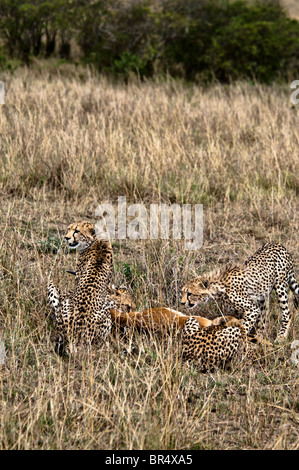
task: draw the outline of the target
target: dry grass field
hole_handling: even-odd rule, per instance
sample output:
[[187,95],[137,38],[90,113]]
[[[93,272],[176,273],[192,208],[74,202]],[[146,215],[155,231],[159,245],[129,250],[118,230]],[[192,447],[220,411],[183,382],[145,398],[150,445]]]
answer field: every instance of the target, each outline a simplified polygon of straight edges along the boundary
[[[0,330],[5,343],[7,360],[0,374],[0,449],[299,449],[298,368],[290,362],[292,341],[299,338],[298,316],[294,319],[288,341],[261,351],[260,359],[252,366],[234,363],[230,369],[201,374],[193,364],[189,369],[180,361],[180,338],[172,331],[168,337],[134,333],[135,353],[124,354],[125,346],[117,333],[108,345],[62,358],[55,354],[51,340],[54,329],[47,317],[46,282],[49,271],[63,289],[71,289],[75,279],[65,271],[75,267],[77,254],[68,251],[62,239],[67,225],[77,219],[95,220],[96,206],[104,201],[116,204],[118,196],[126,196],[128,203],[202,203],[204,212],[204,246],[195,252],[184,250],[183,240],[114,240],[113,280],[115,284],[126,284],[132,291],[138,308],[164,305],[180,309],[180,288],[190,277],[231,261],[243,261],[267,240],[281,242],[293,254],[296,276],[299,281],[299,136],[298,107],[290,105],[290,87],[266,86],[237,83],[231,86],[215,85],[206,90],[172,81],[116,84],[90,73],[64,66],[59,72],[18,70],[14,76],[2,76],[6,92],[6,104],[0,107],[0,183],[1,211]],[[267,339],[274,341],[279,325],[280,310],[274,294],[270,303],[271,314],[267,326]],[[200,313],[209,316],[218,315],[215,304]]]

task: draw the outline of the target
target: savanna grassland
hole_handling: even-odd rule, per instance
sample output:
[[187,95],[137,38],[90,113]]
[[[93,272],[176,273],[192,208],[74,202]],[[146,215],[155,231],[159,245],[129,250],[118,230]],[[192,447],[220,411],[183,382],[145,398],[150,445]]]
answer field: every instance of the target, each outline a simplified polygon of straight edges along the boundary
[[[113,83],[90,72],[64,65],[59,71],[18,69],[13,76],[2,74],[6,93],[6,104],[0,107],[0,180],[1,214],[0,329],[6,348],[7,360],[0,373],[0,449],[299,449],[298,368],[290,362],[292,341],[299,338],[298,316],[294,318],[288,341],[260,351],[260,359],[252,366],[234,363],[230,369],[201,375],[194,365],[187,369],[180,361],[180,338],[173,332],[168,336],[134,334],[135,354],[124,354],[125,346],[116,332],[109,345],[63,358],[56,356],[51,338],[55,329],[47,317],[46,285],[49,272],[64,289],[72,289],[74,280],[65,270],[75,268],[77,254],[68,252],[63,239],[67,225],[77,219],[95,220],[95,211],[99,203],[108,202],[116,205],[118,196],[126,196],[128,203],[203,204],[204,218],[203,247],[196,251],[185,251],[183,240],[114,240],[113,282],[129,286],[138,308],[163,305],[180,309],[180,289],[189,278],[229,262],[243,261],[267,240],[281,242],[293,254],[296,275],[299,280],[299,132],[298,107],[290,103],[290,87],[239,83],[223,86],[215,84],[207,89],[170,80],[142,82],[131,80],[128,85]],[[270,303],[271,314],[267,323],[267,339],[274,341],[279,326],[280,310],[274,294]],[[219,314],[214,304],[202,313],[214,317]]]

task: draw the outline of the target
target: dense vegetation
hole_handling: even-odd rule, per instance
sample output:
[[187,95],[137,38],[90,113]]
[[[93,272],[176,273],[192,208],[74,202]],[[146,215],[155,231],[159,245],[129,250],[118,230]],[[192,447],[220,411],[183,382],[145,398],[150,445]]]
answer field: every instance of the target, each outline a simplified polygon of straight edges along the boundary
[[54,0],[50,2],[42,0],[0,0],[0,67],[13,69],[20,63],[30,64],[35,57],[43,58],[56,57],[60,59],[93,64],[99,71],[127,77],[132,73],[147,77],[166,73],[191,80],[210,81],[214,79],[226,82],[232,79],[249,78],[267,83],[279,79],[287,79],[299,70],[299,21],[289,18],[277,0],[232,0],[133,0],[127,3],[116,0]]

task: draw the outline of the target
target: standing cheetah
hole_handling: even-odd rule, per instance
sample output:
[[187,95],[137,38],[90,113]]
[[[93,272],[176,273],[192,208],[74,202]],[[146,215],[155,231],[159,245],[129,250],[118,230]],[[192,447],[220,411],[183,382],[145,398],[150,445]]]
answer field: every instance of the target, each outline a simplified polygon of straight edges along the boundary
[[282,313],[280,330],[278,334],[278,339],[286,338],[290,327],[291,317],[288,300],[288,287],[294,292],[294,306],[298,308],[299,288],[294,275],[293,264],[291,256],[283,246],[277,243],[265,243],[258,251],[245,261],[243,265],[230,267],[222,271],[213,272],[206,276],[199,277],[189,281],[182,289],[182,304],[192,308],[203,302],[207,302],[211,299],[222,302],[225,313],[233,312],[243,319],[243,323],[247,336],[260,321],[264,325],[266,304],[273,289],[276,291]]

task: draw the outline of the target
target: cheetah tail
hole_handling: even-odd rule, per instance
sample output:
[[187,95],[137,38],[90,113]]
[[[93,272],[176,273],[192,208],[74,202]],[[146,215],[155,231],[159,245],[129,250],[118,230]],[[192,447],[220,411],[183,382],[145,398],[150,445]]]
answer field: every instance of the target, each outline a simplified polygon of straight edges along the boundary
[[299,305],[299,286],[293,273],[292,272],[289,278],[289,287],[293,293],[293,303],[295,308],[298,309]]

